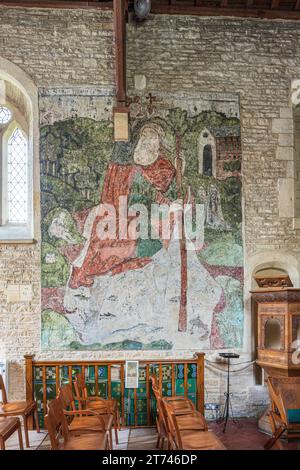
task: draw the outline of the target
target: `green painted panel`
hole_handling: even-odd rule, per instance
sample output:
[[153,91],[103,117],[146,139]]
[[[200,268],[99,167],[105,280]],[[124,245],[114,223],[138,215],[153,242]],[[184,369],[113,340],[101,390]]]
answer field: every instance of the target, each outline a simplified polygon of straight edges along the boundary
[[103,382],[98,382],[98,396],[99,396],[106,399],[108,398],[108,385],[107,381]]
[[[156,407],[156,401],[152,391],[151,384],[149,384],[150,396],[150,415],[148,420],[146,367],[142,365],[139,370],[139,385],[136,391],[137,421],[137,426],[144,426],[149,423],[155,425],[157,412]],[[37,402],[38,408],[38,412],[40,427],[44,426],[43,392],[42,373],[42,367],[35,366],[33,370],[34,384],[34,396]],[[135,426],[134,405],[134,389],[125,389],[124,403],[125,417],[124,425],[128,426]],[[188,396],[196,405],[197,391],[197,364],[189,364],[187,370],[187,376]],[[56,370],[55,366],[46,366],[46,397],[47,401],[54,399],[57,394],[56,385]],[[172,396],[172,366],[168,364],[162,366],[162,392],[163,396]],[[104,398],[108,397],[108,366],[102,366],[98,368],[98,395]],[[117,372],[114,370],[114,380],[111,381],[111,396],[117,400],[119,409],[121,416],[122,408],[122,384]],[[175,395],[184,395],[184,364],[177,364],[174,366],[175,376]],[[95,366],[85,366],[85,378],[87,385],[88,395],[96,395],[95,374]],[[68,366],[60,366],[60,384],[69,383],[69,375]],[[159,364],[152,364],[149,368],[149,373],[159,375]],[[82,370],[82,366],[74,365],[72,368],[72,378]]]

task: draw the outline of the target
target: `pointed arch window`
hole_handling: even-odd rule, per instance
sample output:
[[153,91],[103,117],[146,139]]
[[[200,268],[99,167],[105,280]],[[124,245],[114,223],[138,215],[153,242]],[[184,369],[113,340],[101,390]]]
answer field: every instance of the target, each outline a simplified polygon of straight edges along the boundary
[[8,140],[7,165],[7,222],[13,224],[26,224],[28,217],[28,166],[28,146],[27,139],[21,130],[17,126]]
[[3,124],[7,124],[11,119],[11,115],[12,117],[11,111],[5,106],[0,106],[0,124],[5,125]]
[[7,103],[0,106],[0,142],[1,186],[0,223],[0,239],[11,240],[27,239],[31,237],[30,204],[29,157],[29,147],[28,136],[26,130],[26,122],[22,117],[19,112]]

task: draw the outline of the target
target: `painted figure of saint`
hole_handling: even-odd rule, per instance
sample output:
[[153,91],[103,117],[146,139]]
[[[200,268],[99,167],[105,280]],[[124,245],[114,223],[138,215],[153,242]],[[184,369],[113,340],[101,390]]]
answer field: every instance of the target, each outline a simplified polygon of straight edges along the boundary
[[[138,238],[123,239],[116,230],[116,238],[102,239],[96,233],[106,215],[99,212],[99,208],[95,207],[86,220],[83,235],[87,240],[80,254],[73,263],[64,298],[65,315],[74,327],[81,342],[86,345],[95,344],[111,348],[124,348],[124,340],[129,348],[159,349],[188,348],[192,337],[201,348],[209,347],[213,311],[221,296],[221,288],[201,263],[197,256],[197,249],[192,245],[186,255],[186,283],[188,290],[186,306],[187,316],[186,328],[182,331],[177,327],[182,298],[181,241],[175,238],[176,218],[172,226],[171,239],[142,240]],[[181,203],[178,199],[177,184],[176,178],[178,170],[167,156],[167,152],[162,144],[164,136],[162,128],[154,123],[145,123],[133,132],[136,140],[126,143],[116,143],[111,161],[108,166],[99,203],[113,205],[116,214],[117,226],[120,222],[119,203],[120,197],[127,197],[129,202],[156,203],[172,206],[177,201],[180,212]],[[204,230],[203,226],[198,230]]]
[[[92,286],[94,277],[110,272],[113,274],[139,268],[149,263],[152,259],[148,257],[137,257],[136,252],[138,241],[129,237],[127,239],[121,238],[118,230],[121,215],[119,211],[120,205],[120,198],[129,198],[135,178],[139,174],[144,180],[150,184],[155,191],[155,202],[169,203],[168,199],[164,195],[175,177],[175,168],[169,159],[165,157],[161,143],[162,128],[155,124],[147,124],[141,127],[138,140],[132,149],[128,148],[131,144],[123,144],[122,150],[133,150],[133,163],[125,163],[118,161],[114,161],[109,164],[105,179],[100,202],[103,206],[112,205],[115,209],[117,227],[115,239],[100,239],[97,231],[97,227],[103,218],[108,216],[106,212],[95,216],[90,237],[79,258],[73,267],[69,284],[70,288],[77,288],[81,286]],[[114,158],[118,160],[120,144],[117,144]]]

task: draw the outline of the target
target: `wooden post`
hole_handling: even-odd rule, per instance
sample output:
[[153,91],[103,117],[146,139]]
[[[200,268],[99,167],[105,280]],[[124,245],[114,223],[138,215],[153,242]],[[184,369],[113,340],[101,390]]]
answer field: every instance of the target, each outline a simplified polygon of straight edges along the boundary
[[149,364],[147,364],[146,367],[146,388],[147,406],[147,425],[150,426],[151,422],[151,406],[150,399],[151,395],[150,386],[150,379],[149,368]]
[[124,364],[121,364],[120,378],[121,380],[121,425],[122,427],[126,426],[125,411],[125,377]]
[[113,0],[114,16],[114,23],[115,45],[115,56],[116,78],[116,90],[117,106],[126,106],[126,24],[125,20],[126,6],[126,0]]
[[188,366],[186,362],[184,365],[184,397],[187,398],[188,396]]
[[[26,401],[31,401],[34,399],[33,386],[33,363],[34,355],[26,355],[24,356],[25,360],[25,383],[26,387],[25,391],[26,395]],[[33,420],[32,413],[28,418],[28,426],[29,430],[33,430]]]
[[196,360],[197,366],[197,408],[203,415],[204,413],[204,358],[205,354],[203,353],[197,353],[195,354],[197,361]]
[[[181,263],[180,267],[181,273],[181,285],[179,314],[178,325],[178,331],[185,332],[187,329],[187,263],[187,257],[186,240],[185,233],[184,214],[184,210],[182,206],[182,210],[180,213],[181,224],[180,249],[180,255]],[[184,205],[184,198],[182,182],[182,168],[181,147],[182,141],[181,143],[182,136],[178,133],[181,131],[176,131],[176,177],[177,193],[177,197],[182,200]]]
[[26,390],[26,401],[30,401],[34,399],[33,390],[33,361],[34,355],[26,355],[24,356],[25,360],[25,370]]

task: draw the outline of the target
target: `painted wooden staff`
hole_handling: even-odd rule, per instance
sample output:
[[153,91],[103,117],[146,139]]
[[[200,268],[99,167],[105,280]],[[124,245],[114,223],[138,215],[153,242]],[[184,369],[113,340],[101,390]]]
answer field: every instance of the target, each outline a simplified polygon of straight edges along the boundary
[[[187,258],[186,239],[185,234],[184,213],[183,206],[180,212],[181,226],[182,231],[180,239],[180,247],[181,269],[181,284],[180,303],[179,316],[178,327],[178,331],[185,332],[187,329],[187,262]],[[183,200],[182,174],[182,170],[181,143],[181,136],[177,130],[176,135],[176,178],[177,190],[179,199]]]

